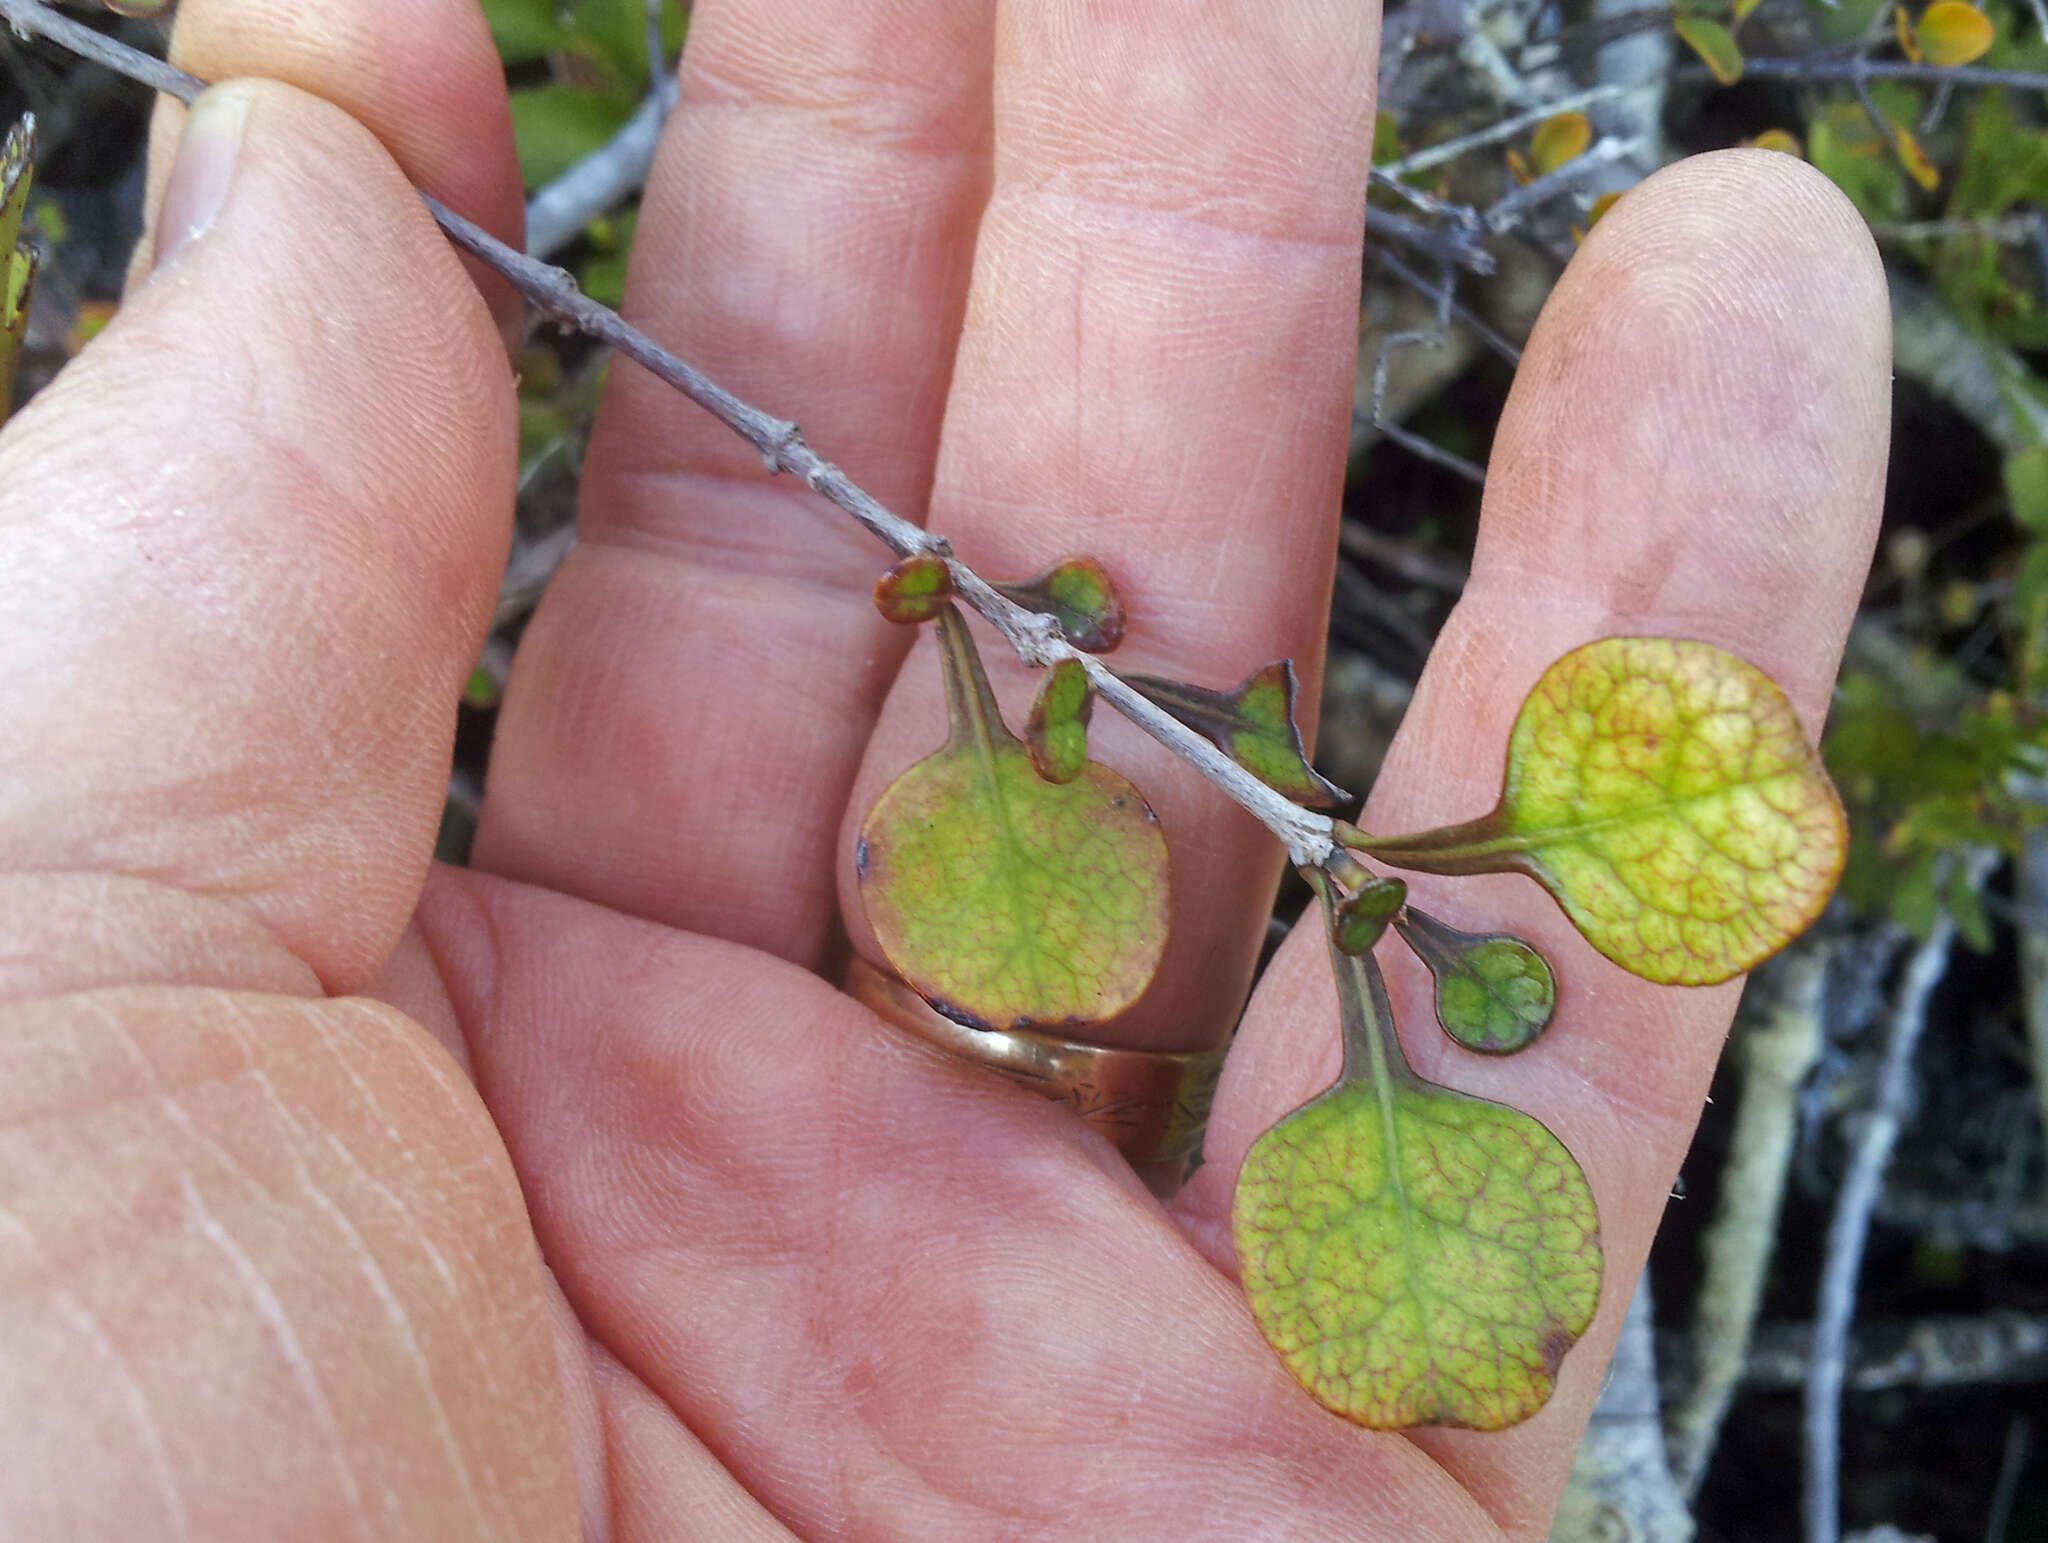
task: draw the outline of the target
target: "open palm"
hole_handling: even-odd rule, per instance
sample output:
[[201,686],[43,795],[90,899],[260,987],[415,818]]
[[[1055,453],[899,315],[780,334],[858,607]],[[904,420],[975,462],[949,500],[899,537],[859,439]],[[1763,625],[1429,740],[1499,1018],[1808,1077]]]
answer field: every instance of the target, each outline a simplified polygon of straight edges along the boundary
[[[1335,1072],[1337,1011],[1319,940],[1292,940],[1244,1017],[1195,1181],[1165,1205],[1068,1112],[937,1055],[835,989],[860,928],[849,833],[885,782],[942,737],[936,664],[869,604],[880,549],[676,395],[617,365],[585,475],[581,538],[520,646],[472,870],[428,870],[456,696],[489,615],[512,496],[514,396],[489,311],[405,184],[408,176],[515,240],[520,200],[500,72],[472,0],[186,0],[175,56],[204,77],[265,76],[205,114],[209,141],[241,146],[217,220],[160,261],[115,322],[0,443],[0,1210],[0,1534],[10,1537],[565,1537],[630,1539],[1531,1538],[1542,1536],[1730,1017],[1736,990],[1660,991],[1602,962],[1524,880],[1464,880],[1431,908],[1538,939],[1566,982],[1555,1029],[1506,1065],[1412,1036],[1425,1075],[1530,1109],[1579,1156],[1600,1203],[1609,1265],[1601,1311],[1547,1410],[1506,1435],[1365,1433],[1311,1404],[1260,1341],[1233,1278],[1228,1198],[1245,1146]],[[635,250],[628,314],[740,395],[787,416],[891,508],[941,527],[983,572],[1020,575],[1085,549],[1119,577],[1133,665],[1219,685],[1284,654],[1316,678],[1352,394],[1377,19],[1362,0],[702,0]],[[1365,823],[1415,829],[1484,810],[1516,703],[1552,658],[1600,634],[1675,631],[1733,647],[1773,672],[1816,727],[1867,558],[1883,482],[1889,349],[1880,269],[1846,203],[1793,158],[1745,152],[1689,162],[1629,195],[1574,260],[1535,332],[1495,444],[1474,577],[1431,662]],[[1126,725],[1098,723],[1097,753],[1147,790],[1172,842],[1175,921],[1161,977],[1119,1035],[1154,1049],[1214,1045],[1238,1018],[1281,855],[1262,830]],[[1388,951],[1395,1002],[1419,1000],[1412,963]],[[191,170],[170,195],[179,219],[208,200]],[[159,200],[176,138],[160,123]]]

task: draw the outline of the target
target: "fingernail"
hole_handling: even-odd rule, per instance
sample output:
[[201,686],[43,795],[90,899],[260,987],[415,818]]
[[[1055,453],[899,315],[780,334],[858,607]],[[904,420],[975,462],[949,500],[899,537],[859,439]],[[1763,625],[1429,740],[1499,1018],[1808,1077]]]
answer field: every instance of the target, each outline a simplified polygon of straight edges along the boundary
[[158,266],[213,225],[227,199],[241,145],[249,101],[247,91],[232,85],[207,90],[190,106],[174,167],[160,208],[155,259]]

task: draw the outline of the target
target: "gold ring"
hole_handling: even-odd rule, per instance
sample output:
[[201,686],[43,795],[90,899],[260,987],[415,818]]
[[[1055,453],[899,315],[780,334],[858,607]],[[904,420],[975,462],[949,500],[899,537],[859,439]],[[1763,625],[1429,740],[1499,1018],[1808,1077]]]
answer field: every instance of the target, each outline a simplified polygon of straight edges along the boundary
[[987,1030],[968,1027],[937,1012],[915,990],[856,955],[847,974],[848,993],[878,1014],[955,1057],[981,1065],[1016,1084],[1066,1106],[1105,1134],[1132,1165],[1180,1162],[1199,1147],[1228,1045],[1201,1052],[1162,1052],[1119,1049],[1066,1040],[1027,1029]]

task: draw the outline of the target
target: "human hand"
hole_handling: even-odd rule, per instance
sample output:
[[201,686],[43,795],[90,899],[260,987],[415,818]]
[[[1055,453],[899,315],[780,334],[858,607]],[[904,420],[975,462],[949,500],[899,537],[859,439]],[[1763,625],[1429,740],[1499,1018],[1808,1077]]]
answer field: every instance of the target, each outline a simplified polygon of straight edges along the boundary
[[[1518,879],[1463,880],[1432,907],[1460,925],[1513,925],[1552,954],[1568,993],[1544,1042],[1505,1064],[1410,1040],[1423,1074],[1531,1110],[1579,1157],[1600,1204],[1608,1264],[1601,1311],[1544,1412],[1507,1434],[1368,1434],[1313,1406],[1260,1341],[1231,1277],[1229,1186],[1249,1140],[1335,1072],[1337,1013],[1319,938],[1286,946],[1244,1019],[1195,1181],[1164,1207],[1069,1113],[929,1052],[833,989],[853,826],[887,779],[938,740],[935,672],[869,606],[878,549],[679,398],[619,365],[586,471],[581,540],[521,643],[472,870],[427,872],[456,698],[489,614],[512,495],[513,395],[489,315],[400,172],[510,237],[520,199],[496,58],[468,0],[360,0],[345,9],[187,0],[176,57],[197,74],[290,80],[220,92],[156,228],[181,233],[108,331],[0,441],[1,722],[0,1251],[8,1293],[0,1509],[9,1536],[569,1536],[759,1538],[1542,1537],[1729,1020],[1734,988],[1673,993],[1614,971]],[[1165,7],[705,0],[639,230],[630,313],[741,396],[784,414],[895,510],[932,519],[986,572],[1026,572],[1071,549],[1102,557],[1132,610],[1131,663],[1220,682],[1278,655],[1318,658],[1348,423],[1373,74],[1373,20],[1345,0]],[[1515,705],[1552,658],[1601,633],[1678,631],[1732,647],[1772,671],[1817,728],[1873,537],[1887,434],[1887,313],[1879,269],[1848,207],[1805,166],[1761,152],[1694,161],[1630,193],[1572,263],[1531,342],[1496,442],[1473,580],[1434,655],[1366,821],[1414,829],[1486,807]],[[1264,833],[1136,734],[1098,720],[1099,753],[1147,790],[1174,845],[1175,927],[1160,981],[1121,1033],[1135,1045],[1188,1048],[1226,1034],[1250,974],[1279,857]],[[1390,957],[1396,1003],[1423,986]],[[239,134],[231,181],[208,155]]]

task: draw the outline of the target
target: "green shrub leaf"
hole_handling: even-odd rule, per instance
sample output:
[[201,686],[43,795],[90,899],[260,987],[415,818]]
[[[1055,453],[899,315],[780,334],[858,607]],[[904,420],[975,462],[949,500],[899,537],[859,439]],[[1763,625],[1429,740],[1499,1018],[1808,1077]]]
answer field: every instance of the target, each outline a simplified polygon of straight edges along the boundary
[[1332,950],[1345,1033],[1345,1067],[1335,1086],[1267,1131],[1246,1154],[1233,1204],[1233,1237],[1254,1320],[1289,1370],[1318,1401],[1355,1422],[1382,1430],[1437,1423],[1493,1431],[1527,1419],[1549,1400],[1562,1356],[1586,1329],[1597,1303],[1602,1263],[1596,1211],[1584,1174],[1566,1149],[1540,1122],[1513,1109],[1431,1085],[1415,1075],[1402,1054],[1378,971],[1369,956]]
[[1440,1025],[1451,1039],[1468,1049],[1485,1054],[1505,1055],[1524,1049],[1540,1036],[1552,1020],[1556,998],[1555,974],[1545,957],[1527,941],[1505,933],[1477,934],[1463,932],[1411,907],[1399,927],[1404,939],[1432,973],[1435,981],[1435,1008]]
[[1511,734],[1502,797],[1493,812],[1463,826],[1383,840],[1345,829],[1345,841],[1394,866],[1443,873],[1520,871],[1542,882],[1589,941],[1618,965],[1660,984],[1702,985],[1730,979],[1777,951],[1816,919],[1840,875],[1848,839],[1843,809],[1789,702],[1768,676],[1736,656],[1702,642],[1616,638],[1585,645],[1550,666],[1525,702]]
[[1673,25],[1678,34],[1704,63],[1717,81],[1723,85],[1734,85],[1743,77],[1745,58],[1729,29],[1720,23],[1700,16],[1682,15],[1675,19]]
[[1400,913],[1406,901],[1407,887],[1403,880],[1373,876],[1336,905],[1331,925],[1332,941],[1341,952],[1355,955],[1367,953],[1377,944],[1388,926]]
[[870,811],[861,828],[855,864],[866,916],[892,968],[936,1007],[961,1021],[991,1027],[1076,1027],[1114,1016],[1139,998],[1157,968],[1168,927],[1168,855],[1156,817],[1127,779],[1091,762],[1065,785],[1041,778],[1025,746],[1004,727],[964,622],[949,604],[938,618],[951,730],[946,746],[902,773]]
[[1349,795],[1316,772],[1309,763],[1294,714],[1298,686],[1291,661],[1282,660],[1258,670],[1232,690],[1221,692],[1155,677],[1125,676],[1127,683],[1190,728],[1208,738],[1247,771],[1273,789],[1311,808],[1329,808],[1347,801]]
[[932,554],[917,554],[905,559],[882,576],[873,589],[873,600],[880,614],[892,623],[910,625],[932,620],[948,602],[953,590],[950,570],[944,559]]
[[1083,665],[1069,658],[1053,666],[1035,699],[1027,725],[1026,748],[1036,770],[1049,782],[1064,784],[1073,781],[1086,766],[1087,726],[1093,709],[1093,694]]
[[0,153],[0,265],[4,265],[4,286],[0,286],[0,422],[5,420],[11,408],[14,380],[26,332],[38,261],[38,251],[19,243],[32,181],[36,140],[34,117],[25,114],[8,132]]
[[1055,616],[1067,641],[1084,652],[1103,653],[1113,650],[1121,641],[1125,631],[1125,615],[1118,595],[1105,569],[1092,558],[1083,556],[1064,559],[1029,581],[994,583],[992,587],[1026,609]]

